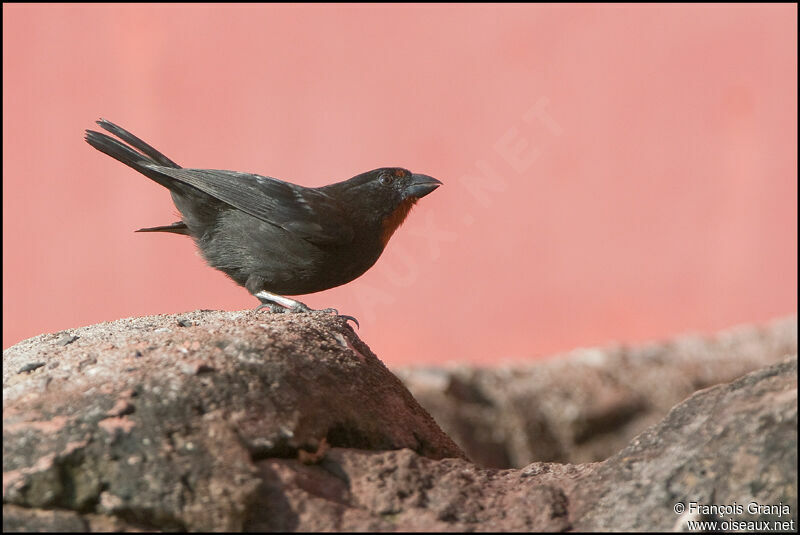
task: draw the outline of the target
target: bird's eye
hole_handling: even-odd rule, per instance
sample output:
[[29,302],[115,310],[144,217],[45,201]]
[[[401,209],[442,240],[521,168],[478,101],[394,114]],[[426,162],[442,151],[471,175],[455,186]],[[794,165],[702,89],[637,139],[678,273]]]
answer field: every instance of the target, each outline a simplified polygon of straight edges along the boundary
[[394,178],[391,174],[387,173],[382,173],[379,178],[380,183],[384,185],[386,185],[391,184],[394,179]]

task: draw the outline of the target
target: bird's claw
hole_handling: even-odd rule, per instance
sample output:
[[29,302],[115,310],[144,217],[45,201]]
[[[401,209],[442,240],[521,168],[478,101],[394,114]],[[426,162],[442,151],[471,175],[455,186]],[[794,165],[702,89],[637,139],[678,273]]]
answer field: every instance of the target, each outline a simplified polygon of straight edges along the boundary
[[333,308],[319,309],[313,309],[302,303],[292,307],[285,307],[279,304],[267,303],[263,303],[255,308],[255,312],[268,307],[271,313],[305,313],[316,312],[331,313],[348,321],[353,321],[360,330],[360,325],[358,321],[355,317],[347,315],[339,314],[337,309]]
[[342,318],[346,321],[353,321],[357,327],[359,329],[360,329],[360,325],[358,321],[355,317],[347,315],[337,314],[338,317]]
[[285,313],[291,311],[283,306],[271,303],[263,303],[259,305],[253,310],[258,311],[264,308],[268,308],[271,313]]
[[335,315],[348,321],[353,321],[360,330],[360,325],[358,321],[355,317],[347,315],[339,314],[337,309],[333,308],[325,308],[318,311],[326,313],[331,313]]

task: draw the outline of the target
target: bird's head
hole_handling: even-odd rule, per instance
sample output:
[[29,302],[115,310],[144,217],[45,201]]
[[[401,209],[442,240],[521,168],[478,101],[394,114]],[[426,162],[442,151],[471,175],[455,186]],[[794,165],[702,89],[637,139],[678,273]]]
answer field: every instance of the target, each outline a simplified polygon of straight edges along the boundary
[[346,181],[331,186],[343,188],[350,208],[368,211],[370,220],[381,226],[381,241],[385,246],[392,234],[402,223],[415,203],[421,198],[435,190],[442,182],[428,175],[412,173],[404,168],[379,168],[356,176]]

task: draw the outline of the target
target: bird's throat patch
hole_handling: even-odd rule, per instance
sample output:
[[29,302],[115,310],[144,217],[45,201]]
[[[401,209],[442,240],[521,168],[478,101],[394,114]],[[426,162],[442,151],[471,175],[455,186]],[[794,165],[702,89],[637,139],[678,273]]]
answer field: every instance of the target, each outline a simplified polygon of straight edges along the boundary
[[382,226],[381,241],[384,248],[395,231],[404,221],[411,209],[418,199],[415,197],[410,197],[405,200],[383,221]]

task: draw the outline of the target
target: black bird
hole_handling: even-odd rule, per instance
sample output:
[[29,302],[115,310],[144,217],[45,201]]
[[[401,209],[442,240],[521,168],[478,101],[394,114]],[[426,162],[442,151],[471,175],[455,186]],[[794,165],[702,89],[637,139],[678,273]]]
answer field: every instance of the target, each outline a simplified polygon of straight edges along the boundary
[[[171,224],[141,229],[136,232],[167,232],[191,236],[208,264],[223,272],[261,301],[259,308],[269,307],[271,311],[306,312],[312,310],[301,302],[283,296],[314,293],[350,282],[364,273],[377,261],[395,230],[400,226],[415,203],[441,185],[440,180],[400,168],[381,168],[366,172],[344,181],[317,188],[308,188],[265,176],[231,171],[183,168],[137,137],[113,123],[100,119],[97,124],[120,139],[88,129],[85,138],[90,145],[169,189],[182,220]],[[337,313],[334,308],[324,311]]]

